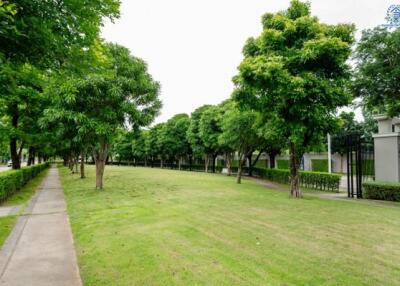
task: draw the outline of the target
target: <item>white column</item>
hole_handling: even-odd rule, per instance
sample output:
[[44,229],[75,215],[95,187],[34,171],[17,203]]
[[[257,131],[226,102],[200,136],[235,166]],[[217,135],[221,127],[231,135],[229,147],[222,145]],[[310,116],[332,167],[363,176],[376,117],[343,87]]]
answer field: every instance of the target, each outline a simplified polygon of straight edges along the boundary
[[331,137],[329,133],[327,134],[328,148],[328,172],[331,173],[332,173],[332,168],[331,164],[332,160],[331,147]]

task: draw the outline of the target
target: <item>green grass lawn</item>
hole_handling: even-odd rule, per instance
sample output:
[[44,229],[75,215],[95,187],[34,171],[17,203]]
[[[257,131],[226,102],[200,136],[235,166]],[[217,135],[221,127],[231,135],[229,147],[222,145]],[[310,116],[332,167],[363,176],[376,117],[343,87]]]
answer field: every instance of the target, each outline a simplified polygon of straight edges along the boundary
[[[0,207],[5,206],[23,205],[22,210],[26,207],[30,199],[43,180],[48,170],[45,170],[36,177],[29,182],[19,191],[14,194],[4,202],[0,206]],[[17,220],[18,216],[14,215],[15,216],[0,217],[0,248],[4,242],[7,238],[12,230]]]
[[106,167],[104,192],[94,190],[94,166],[87,166],[88,179],[81,180],[78,175],[73,175],[65,168],[60,169],[82,277],[85,285],[288,285],[400,285],[400,204],[367,203],[327,200],[309,197],[300,200],[289,198],[287,194],[269,190],[245,179],[242,185],[235,184],[234,178],[217,175],[145,168],[121,167]]

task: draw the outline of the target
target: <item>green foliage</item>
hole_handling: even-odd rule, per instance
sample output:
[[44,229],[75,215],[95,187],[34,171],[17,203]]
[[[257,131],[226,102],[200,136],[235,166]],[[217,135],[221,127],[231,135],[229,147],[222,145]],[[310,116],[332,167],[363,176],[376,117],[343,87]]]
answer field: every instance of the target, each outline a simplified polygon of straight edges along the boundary
[[211,105],[203,105],[195,110],[191,115],[190,120],[190,124],[187,133],[187,139],[191,146],[194,154],[198,156],[203,155],[205,151],[205,147],[203,142],[200,136],[200,121],[203,113],[211,107]]
[[[339,192],[340,181],[341,179],[341,175],[316,172],[312,172],[300,171],[300,183],[302,187],[324,191],[333,192]],[[273,169],[259,168],[254,168],[253,172],[257,176],[279,183],[284,184],[290,184],[290,175],[288,170]]]
[[259,114],[253,111],[242,111],[236,108],[232,108],[225,113],[222,120],[221,126],[222,132],[219,137],[219,141],[226,145],[228,145],[239,152],[239,160],[241,160],[245,157],[251,154],[260,144],[261,139],[258,133],[257,127],[257,123],[259,119]]
[[220,149],[221,149],[218,140],[219,137],[222,132],[221,125],[221,121],[223,114],[223,110],[218,106],[212,106],[203,111],[199,123],[199,137],[204,147],[205,153],[209,155],[215,154],[219,153]]
[[400,54],[397,52],[400,45],[400,28],[392,31],[382,28],[377,28],[364,31],[361,40],[358,45],[356,50],[355,57],[357,61],[356,75],[354,81],[354,90],[357,96],[362,97],[364,103],[368,109],[377,112],[387,114],[391,116],[395,116],[400,114],[400,104],[398,99],[400,70]]
[[[2,16],[2,25],[6,24],[12,27],[1,31],[0,36],[0,51],[9,60],[15,63],[24,63],[28,62],[37,66],[58,67],[63,63],[70,58],[71,53],[78,49],[87,48],[98,38],[101,25],[105,17],[114,18],[119,16],[119,7],[120,1],[114,0],[74,1],[76,0],[53,1],[31,0],[13,0],[11,8],[7,13],[8,16],[4,22]],[[0,16],[3,9],[9,9],[7,2],[1,1]]]
[[289,169],[289,161],[287,160],[279,159],[281,160],[277,160],[277,168],[280,169]]
[[328,160],[324,159],[313,159],[312,161],[311,159],[312,167],[312,171],[315,172],[328,172]]
[[45,111],[46,120],[53,123],[62,122],[68,127],[72,126],[74,130],[68,130],[73,139],[80,144],[88,145],[94,152],[95,161],[105,163],[108,151],[116,134],[116,130],[125,128],[128,124],[134,131],[151,123],[161,107],[161,103],[158,98],[159,86],[147,71],[147,66],[144,61],[131,55],[128,49],[114,44],[105,44],[103,48],[105,59],[98,72],[80,77],[73,76],[60,85],[52,85],[47,91],[53,102],[52,108]]
[[367,199],[383,200],[390,201],[395,201],[400,202],[400,184],[398,183],[376,182],[366,182],[364,183],[363,184],[363,197]]
[[135,132],[131,132],[124,129],[120,129],[116,130],[116,137],[113,141],[112,145],[112,149],[110,153],[119,161],[125,160],[128,161],[132,161],[133,157],[132,146],[132,142],[135,137]]
[[[351,52],[355,27],[351,25],[328,25],[319,22],[318,18],[311,16],[309,4],[294,0],[287,11],[274,14],[268,14],[263,17],[263,31],[258,38],[249,40],[244,48],[244,59],[238,68],[239,72],[234,79],[235,86],[234,99],[241,105],[245,105],[265,115],[264,121],[270,123],[289,144],[289,151],[293,158],[295,175],[299,167],[302,155],[314,146],[318,145],[322,140],[337,124],[334,114],[339,107],[346,106],[351,100],[351,95],[347,87],[350,75],[350,67],[347,62]],[[298,195],[297,190],[291,190]],[[296,174],[293,179],[298,179]]]
[[163,147],[164,153],[168,156],[172,158],[178,158],[187,155],[191,152],[190,145],[187,139],[186,135],[190,124],[190,120],[188,114],[177,114],[166,122],[158,136],[159,144]]
[[34,165],[29,167],[25,167],[18,170],[14,170],[6,171],[0,173],[0,201],[2,202],[6,200],[10,196],[24,186],[27,182],[33,178],[43,170],[49,167],[49,163],[43,163],[45,164]]

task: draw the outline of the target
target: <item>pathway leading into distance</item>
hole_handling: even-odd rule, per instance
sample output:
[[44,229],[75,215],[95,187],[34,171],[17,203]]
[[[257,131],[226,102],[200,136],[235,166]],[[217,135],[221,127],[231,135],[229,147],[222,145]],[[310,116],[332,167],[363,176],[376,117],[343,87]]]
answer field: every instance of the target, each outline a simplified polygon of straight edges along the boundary
[[31,201],[24,215],[20,216],[16,225],[0,252],[0,285],[15,286],[81,286],[82,284],[79,273],[68,216],[66,212],[66,205],[60,182],[57,168],[52,167],[49,171],[41,186]]

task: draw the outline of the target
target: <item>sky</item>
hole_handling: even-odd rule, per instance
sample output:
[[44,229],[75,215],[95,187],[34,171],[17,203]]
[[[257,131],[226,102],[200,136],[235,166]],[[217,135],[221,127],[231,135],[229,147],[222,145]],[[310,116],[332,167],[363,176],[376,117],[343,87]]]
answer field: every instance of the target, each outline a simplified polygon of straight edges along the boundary
[[[128,47],[133,55],[141,58],[147,62],[150,74],[161,84],[160,98],[163,103],[163,107],[155,122],[164,122],[177,113],[190,113],[203,104],[217,104],[230,97],[233,90],[232,78],[237,72],[237,67],[243,58],[242,49],[245,42],[251,36],[257,37],[261,32],[261,17],[264,13],[281,11],[288,7],[290,0],[134,0],[122,0],[121,17],[113,22],[107,21],[102,30],[102,37],[108,41],[115,42]],[[354,23],[358,29],[357,36],[359,38],[362,30],[386,23],[386,11],[391,4],[400,4],[400,0],[311,0],[312,14],[319,17],[321,21],[329,24],[344,23]]]

